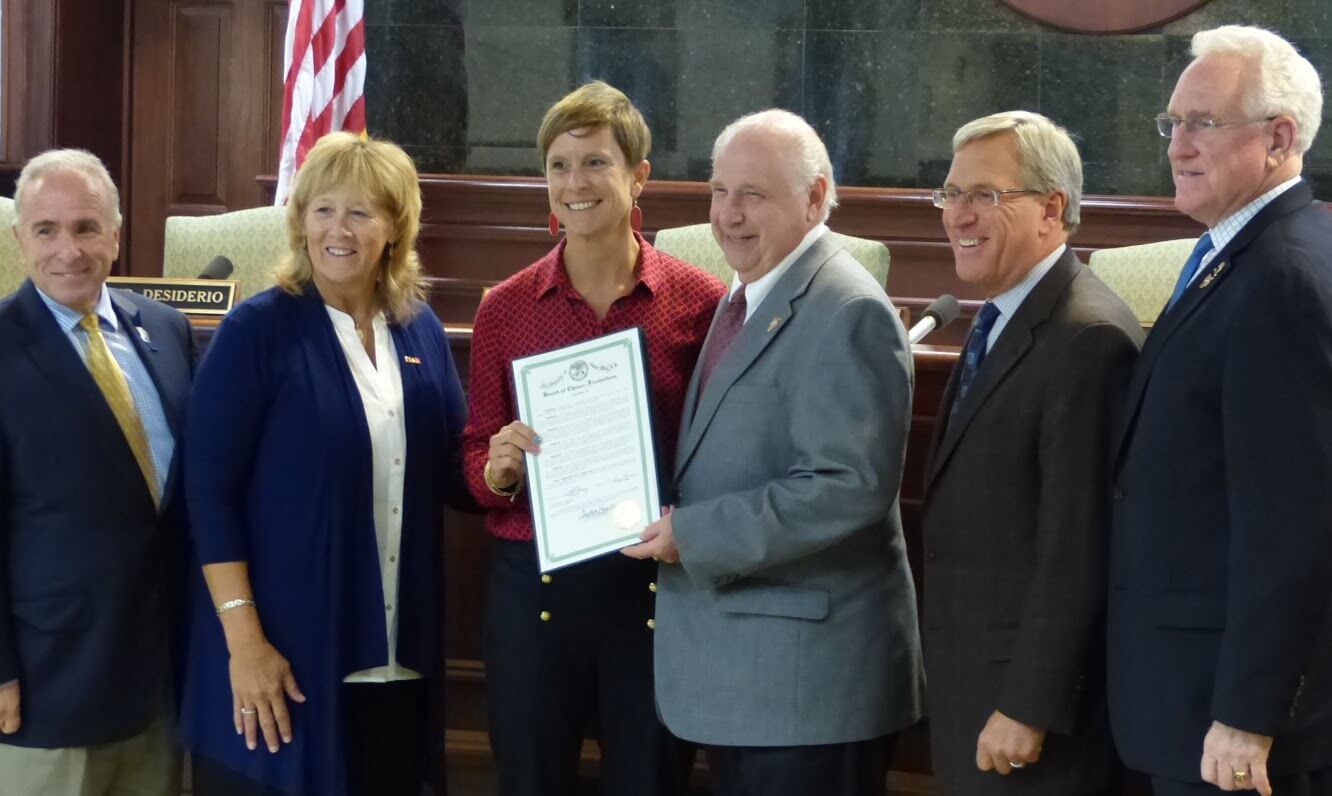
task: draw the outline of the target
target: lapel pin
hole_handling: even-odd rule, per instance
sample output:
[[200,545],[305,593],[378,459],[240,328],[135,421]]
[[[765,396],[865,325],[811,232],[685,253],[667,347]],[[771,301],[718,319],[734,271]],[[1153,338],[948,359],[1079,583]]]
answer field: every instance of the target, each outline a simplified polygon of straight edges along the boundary
[[1199,285],[1199,290],[1208,287],[1227,266],[1227,261],[1221,261],[1206,275]]
[[404,363],[414,365],[421,365],[421,359],[415,356],[408,355],[404,355],[403,359]]
[[769,324],[766,331],[770,333],[777,329],[781,324],[783,319],[779,316],[774,316]]
[[150,336],[145,328],[141,326],[136,326],[135,328],[142,342],[146,345],[151,345],[151,340]]

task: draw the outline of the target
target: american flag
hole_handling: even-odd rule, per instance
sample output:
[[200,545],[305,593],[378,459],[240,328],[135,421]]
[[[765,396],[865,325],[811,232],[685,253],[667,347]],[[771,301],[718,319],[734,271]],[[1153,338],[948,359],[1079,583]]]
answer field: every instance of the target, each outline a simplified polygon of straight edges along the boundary
[[331,131],[344,130],[363,133],[365,129],[364,82],[366,67],[364,44],[363,0],[291,0],[285,39],[284,73],[285,77],[281,145],[275,204],[284,205],[294,175],[309,150],[320,137]]

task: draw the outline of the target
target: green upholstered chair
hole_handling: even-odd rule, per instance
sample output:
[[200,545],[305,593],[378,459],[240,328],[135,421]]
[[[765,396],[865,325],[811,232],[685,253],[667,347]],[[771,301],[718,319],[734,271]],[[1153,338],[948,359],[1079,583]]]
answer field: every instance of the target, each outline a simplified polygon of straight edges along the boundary
[[223,255],[232,260],[235,270],[231,277],[239,282],[240,298],[249,297],[273,285],[273,271],[289,251],[284,207],[268,206],[206,216],[174,216],[166,218],[163,263],[163,277],[192,278],[197,276],[214,256]]
[[1197,242],[1197,238],[1172,240],[1099,250],[1091,253],[1089,267],[1128,304],[1143,325],[1148,326],[1153,324],[1169,299],[1180,271]]
[[[693,264],[717,276],[729,286],[734,272],[726,262],[724,255],[714,238],[710,224],[698,224],[687,226],[662,229],[657,232],[654,245],[658,249],[680,259]],[[862,263],[880,285],[886,285],[890,262],[890,253],[887,247],[881,242],[831,232],[837,242]]]
[[14,234],[15,208],[13,200],[6,197],[0,197],[0,297],[10,294],[20,286],[25,277],[17,240]]

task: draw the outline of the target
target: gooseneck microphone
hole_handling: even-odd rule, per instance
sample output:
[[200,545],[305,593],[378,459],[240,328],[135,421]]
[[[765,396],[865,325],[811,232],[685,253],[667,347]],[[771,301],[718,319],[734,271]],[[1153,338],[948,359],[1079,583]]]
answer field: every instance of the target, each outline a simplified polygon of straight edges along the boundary
[[952,294],[944,294],[931,303],[924,311],[924,317],[911,328],[908,334],[910,344],[916,344],[931,332],[948,325],[957,318],[960,313],[960,306],[958,301]]
[[227,278],[234,272],[234,266],[231,260],[227,257],[223,255],[218,255],[210,260],[198,277],[200,279],[209,279],[218,280]]

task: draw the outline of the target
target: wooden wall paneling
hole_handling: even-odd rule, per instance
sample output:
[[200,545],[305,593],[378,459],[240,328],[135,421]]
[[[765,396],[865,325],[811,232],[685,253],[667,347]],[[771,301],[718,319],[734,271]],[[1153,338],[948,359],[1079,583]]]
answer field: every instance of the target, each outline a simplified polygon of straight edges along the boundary
[[222,124],[225,60],[232,47],[233,18],[231,5],[173,5],[170,30],[171,50],[169,101],[171,123],[168,129],[168,194],[167,215],[217,212],[226,207],[226,185],[222,170],[225,160]]
[[280,74],[287,3],[274,0],[137,0],[133,29],[131,170],[134,182],[129,205],[134,236],[129,259],[133,273],[160,274],[163,230],[165,216],[210,214],[258,206],[264,198],[254,175],[271,172],[276,164],[275,148],[281,101]]
[[19,168],[26,159],[50,146],[54,139],[56,4],[44,2],[35,3],[22,0],[7,0],[4,4],[4,162]]

